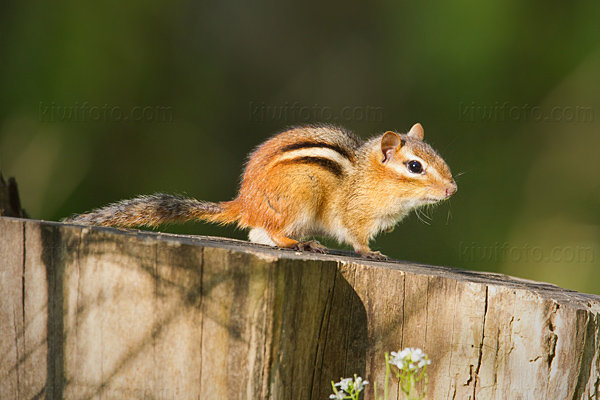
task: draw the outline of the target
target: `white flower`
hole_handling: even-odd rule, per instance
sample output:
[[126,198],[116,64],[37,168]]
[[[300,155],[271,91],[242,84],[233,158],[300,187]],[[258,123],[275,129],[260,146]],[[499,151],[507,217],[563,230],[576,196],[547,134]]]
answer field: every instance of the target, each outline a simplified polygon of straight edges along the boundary
[[425,367],[423,366],[427,365],[431,364],[431,360],[427,359],[427,360],[423,358],[418,362],[417,366],[419,369]]
[[392,351],[391,354],[392,358],[389,361],[389,363],[397,366],[400,370],[404,369],[404,358],[401,353],[399,353]]
[[361,392],[365,385],[369,384],[369,382],[360,377],[359,378],[355,373],[354,378],[345,378],[334,384],[335,387],[339,387],[341,390],[336,392],[335,394],[330,395],[330,399],[341,399],[348,398],[345,396],[353,396]]
[[331,394],[329,398],[332,399],[342,400],[346,398],[347,394],[343,391],[339,391],[335,394]]
[[411,348],[405,348],[399,353],[400,357],[405,358],[407,358],[411,353],[413,349]]
[[415,362],[419,362],[422,358],[423,360],[425,355],[424,353],[421,349],[417,348],[418,349],[410,349],[411,351],[410,356],[412,361]]
[[360,377],[356,377],[353,387],[354,387],[355,392],[359,392],[363,390],[364,386],[365,385],[369,384],[370,383],[366,380],[364,380]]
[[339,382],[334,385],[340,387],[342,391],[349,391],[349,386],[353,383],[353,379],[351,378],[347,378],[343,379]]
[[410,349],[411,353],[411,358],[414,359],[418,359],[423,356],[423,351],[419,348],[412,348]]
[[392,359],[389,362],[394,365],[395,365],[401,370],[413,371],[425,367],[423,366],[428,365],[432,362],[427,359],[426,355],[421,349],[417,348],[406,348],[399,352],[391,352]]

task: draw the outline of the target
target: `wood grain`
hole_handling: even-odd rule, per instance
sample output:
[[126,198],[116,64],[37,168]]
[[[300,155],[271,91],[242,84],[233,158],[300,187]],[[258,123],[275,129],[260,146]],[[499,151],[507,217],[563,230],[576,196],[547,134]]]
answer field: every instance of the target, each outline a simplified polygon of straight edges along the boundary
[[[586,399],[600,396],[600,297],[566,290],[549,284],[521,280],[507,276],[398,262],[368,262],[343,252],[326,255],[300,253],[226,239],[100,228],[86,228],[57,223],[1,217],[0,230],[0,399],[66,398],[73,399],[327,399],[331,391],[330,382],[355,373],[381,385],[385,373],[384,352],[419,346],[431,357],[428,399]],[[368,385],[364,399],[373,399],[373,385]],[[391,398],[403,398],[394,383]]]

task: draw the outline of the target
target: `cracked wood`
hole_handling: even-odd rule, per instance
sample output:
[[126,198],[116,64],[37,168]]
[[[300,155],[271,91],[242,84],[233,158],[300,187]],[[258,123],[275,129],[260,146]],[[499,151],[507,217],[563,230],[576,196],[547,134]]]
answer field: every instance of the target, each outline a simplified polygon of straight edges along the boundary
[[[99,228],[84,228],[55,223],[0,217],[0,398],[165,398],[324,399],[331,393],[330,381],[357,374],[382,385],[385,369],[383,352],[421,346],[431,357],[429,399],[584,399],[597,397],[600,384],[600,297],[564,290],[555,286],[498,275],[397,262],[369,262],[342,252],[320,255],[284,251],[234,240]],[[403,398],[396,383],[391,389],[391,399]],[[364,399],[373,399],[373,385],[368,385]]]

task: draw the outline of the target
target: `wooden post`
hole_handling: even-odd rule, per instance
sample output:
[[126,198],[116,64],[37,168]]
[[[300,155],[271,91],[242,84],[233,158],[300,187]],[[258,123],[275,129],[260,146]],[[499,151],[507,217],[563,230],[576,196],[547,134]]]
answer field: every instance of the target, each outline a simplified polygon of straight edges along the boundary
[[[522,280],[506,276],[399,262],[369,262],[341,252],[330,255],[316,255],[276,249],[227,239],[72,226],[58,223],[2,217],[0,221],[0,399],[327,399],[331,391],[330,381],[357,374],[382,386],[385,371],[384,352],[419,346],[431,357],[428,399],[588,399],[600,396],[600,297],[565,290],[549,284]],[[392,399],[403,398],[396,383],[391,389]],[[373,399],[372,383],[363,398]]]

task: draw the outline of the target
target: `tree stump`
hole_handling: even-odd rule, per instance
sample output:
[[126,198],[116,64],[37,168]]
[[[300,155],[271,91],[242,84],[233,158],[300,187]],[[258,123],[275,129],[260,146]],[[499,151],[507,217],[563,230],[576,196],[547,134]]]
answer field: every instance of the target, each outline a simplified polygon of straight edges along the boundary
[[[428,399],[586,399],[599,397],[600,297],[566,290],[550,284],[522,280],[507,276],[401,262],[369,262],[342,251],[327,255],[301,253],[227,239],[102,228],[78,227],[59,223],[1,217],[0,228],[0,399],[327,399],[331,393],[330,381],[357,374],[381,386],[385,372],[384,353],[407,347],[420,347],[430,356]],[[403,398],[394,379],[391,399]],[[373,384],[367,386],[364,399],[373,399]]]

